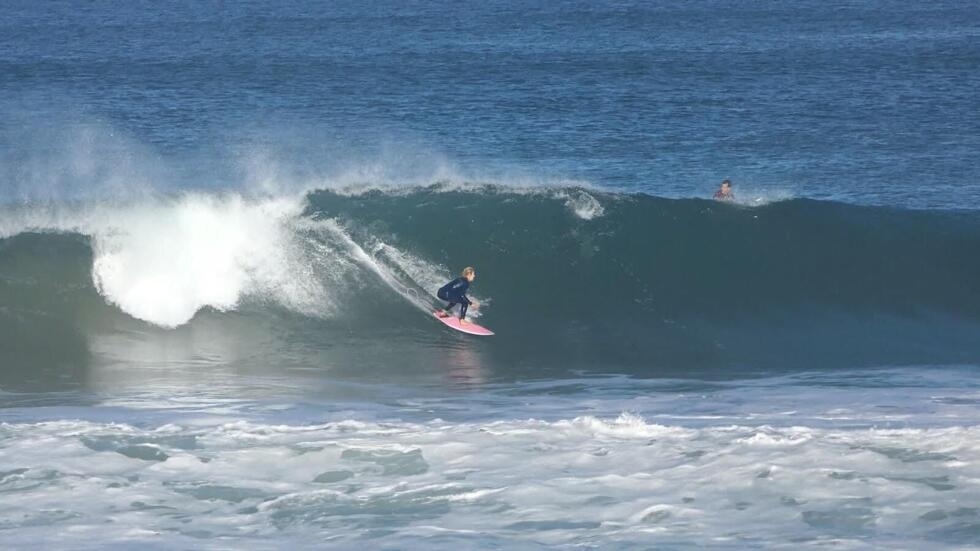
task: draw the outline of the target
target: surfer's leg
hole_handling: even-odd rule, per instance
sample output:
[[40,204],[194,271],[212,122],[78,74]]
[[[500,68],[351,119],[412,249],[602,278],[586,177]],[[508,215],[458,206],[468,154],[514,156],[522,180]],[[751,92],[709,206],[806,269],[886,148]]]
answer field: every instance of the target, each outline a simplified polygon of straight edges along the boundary
[[443,315],[440,317],[447,317],[452,314],[451,313],[451,309],[457,304],[454,302],[450,302],[447,306],[443,308]]
[[467,313],[468,302],[461,302],[460,305],[461,309],[460,310],[459,319],[461,320],[465,319],[466,311]]

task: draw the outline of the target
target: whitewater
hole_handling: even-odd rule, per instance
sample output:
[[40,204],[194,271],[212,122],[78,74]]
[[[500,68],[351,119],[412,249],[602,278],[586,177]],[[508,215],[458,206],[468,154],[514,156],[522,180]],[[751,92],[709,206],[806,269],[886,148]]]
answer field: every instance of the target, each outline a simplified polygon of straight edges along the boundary
[[[8,545],[83,548],[117,547],[274,548],[346,548],[360,541],[382,547],[475,549],[495,545],[524,548],[691,546],[728,548],[832,545],[845,550],[907,545],[910,540],[932,549],[969,549],[980,525],[977,510],[970,506],[980,478],[976,427],[961,425],[972,420],[979,390],[960,386],[970,375],[949,373],[922,381],[920,373],[910,370],[841,376],[764,379],[747,384],[588,378],[510,387],[491,386],[462,398],[386,390],[389,399],[381,407],[350,397],[324,402],[297,400],[214,399],[204,395],[116,395],[93,408],[58,406],[39,413],[16,405],[5,413],[0,490],[10,497],[0,511]],[[868,391],[861,378],[877,378],[883,385]],[[927,388],[909,393],[892,387],[903,384]],[[582,415],[562,417],[571,408]]]
[[[980,548],[980,187],[975,183],[980,145],[980,14],[976,3],[815,2],[515,2],[447,6],[436,2],[140,4],[107,0],[87,4],[6,2],[0,12],[0,546],[4,549],[884,549],[963,550]],[[475,316],[496,335],[479,339],[451,331],[432,318],[436,289],[474,265]],[[710,199],[722,178],[733,181],[734,202]]]

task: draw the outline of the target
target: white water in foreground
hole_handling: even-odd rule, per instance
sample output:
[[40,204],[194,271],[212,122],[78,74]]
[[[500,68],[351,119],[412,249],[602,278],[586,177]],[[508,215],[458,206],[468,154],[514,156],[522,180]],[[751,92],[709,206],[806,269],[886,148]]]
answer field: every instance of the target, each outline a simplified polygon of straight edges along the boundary
[[[367,405],[263,404],[234,400],[118,398],[96,407],[11,408],[0,428],[0,534],[7,548],[262,548],[394,548],[403,549],[518,548],[833,547],[839,549],[968,549],[980,542],[980,399],[974,390],[887,387],[809,388],[777,383],[715,391],[643,391],[624,395],[627,382],[615,394],[518,386],[502,394],[485,393]],[[627,408],[644,412],[612,414]]]

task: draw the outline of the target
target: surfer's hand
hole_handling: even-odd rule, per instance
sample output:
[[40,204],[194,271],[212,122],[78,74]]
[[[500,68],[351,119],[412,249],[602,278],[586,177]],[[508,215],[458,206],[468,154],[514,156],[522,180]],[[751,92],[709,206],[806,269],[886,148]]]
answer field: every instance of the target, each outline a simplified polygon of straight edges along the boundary
[[471,300],[470,308],[477,309],[479,308],[479,302],[475,300]]

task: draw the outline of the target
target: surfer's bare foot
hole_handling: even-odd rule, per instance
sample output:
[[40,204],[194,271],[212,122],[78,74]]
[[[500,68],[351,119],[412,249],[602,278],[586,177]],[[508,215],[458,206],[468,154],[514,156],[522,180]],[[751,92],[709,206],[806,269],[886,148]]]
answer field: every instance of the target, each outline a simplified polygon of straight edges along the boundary
[[464,318],[460,318],[460,324],[469,324],[472,322],[470,322]]
[[442,310],[438,310],[434,313],[439,317],[441,318],[445,318],[450,315],[448,311]]

